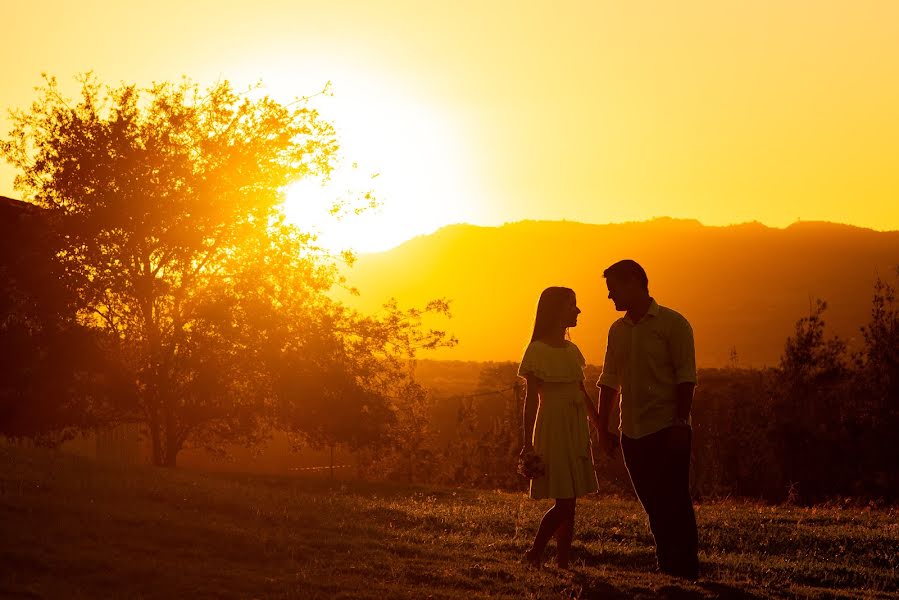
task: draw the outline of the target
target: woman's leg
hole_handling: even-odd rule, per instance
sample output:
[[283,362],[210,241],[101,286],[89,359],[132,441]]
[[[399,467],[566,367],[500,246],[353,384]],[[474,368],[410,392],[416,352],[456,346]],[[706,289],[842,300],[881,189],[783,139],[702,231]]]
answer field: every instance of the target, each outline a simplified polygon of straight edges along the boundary
[[555,534],[557,546],[556,563],[561,568],[568,568],[569,557],[574,531],[575,512],[576,504],[576,498],[568,499],[557,499],[557,505],[562,511],[563,516]]
[[555,504],[544,514],[531,548],[526,552],[525,557],[528,562],[535,566],[542,564],[542,556],[549,539],[553,536],[563,523],[569,519],[569,512],[573,523],[573,508],[575,499],[556,499]]

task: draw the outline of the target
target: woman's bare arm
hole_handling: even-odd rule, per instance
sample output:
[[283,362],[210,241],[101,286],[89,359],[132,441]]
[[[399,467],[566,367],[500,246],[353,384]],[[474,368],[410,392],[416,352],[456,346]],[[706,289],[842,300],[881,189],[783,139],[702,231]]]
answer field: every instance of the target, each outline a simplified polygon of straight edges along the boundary
[[532,442],[540,391],[542,380],[532,375],[526,377],[527,384],[523,412],[523,450],[530,450],[533,446]]

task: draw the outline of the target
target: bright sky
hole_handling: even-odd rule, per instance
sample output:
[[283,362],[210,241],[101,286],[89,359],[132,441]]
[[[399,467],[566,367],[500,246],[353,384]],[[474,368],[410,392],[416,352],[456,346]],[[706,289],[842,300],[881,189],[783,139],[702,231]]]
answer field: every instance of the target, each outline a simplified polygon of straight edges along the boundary
[[[601,223],[675,216],[717,225],[755,220],[781,227],[798,219],[839,221],[877,229],[899,229],[899,1],[775,1],[584,2],[474,1],[430,2],[257,0],[253,2],[158,0],[152,3],[3,1],[5,58],[0,108],[26,107],[44,70],[69,83],[75,73],[93,69],[103,81],[145,83],[188,76],[204,84],[224,78],[241,87],[259,79],[279,99],[315,93],[332,80],[334,96],[316,101],[324,114],[333,118],[341,136],[344,166],[329,191],[307,183],[291,193],[293,214],[309,221],[322,211],[295,198],[321,203],[346,189],[373,189],[383,204],[379,212],[320,226],[329,243],[373,251],[452,222],[494,224],[525,219],[562,219]],[[0,194],[16,196],[10,167],[0,167]],[[3,135],[10,128],[4,114],[0,124]]]

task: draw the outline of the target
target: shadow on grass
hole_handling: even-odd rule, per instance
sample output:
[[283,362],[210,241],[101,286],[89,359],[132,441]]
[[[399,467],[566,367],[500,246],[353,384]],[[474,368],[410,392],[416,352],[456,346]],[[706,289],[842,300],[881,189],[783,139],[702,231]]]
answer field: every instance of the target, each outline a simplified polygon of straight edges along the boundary
[[697,585],[702,588],[717,595],[720,598],[724,598],[736,600],[756,600],[762,597],[741,589],[728,585],[716,582],[701,582]]
[[660,587],[656,591],[657,598],[668,600],[707,600],[710,598],[717,598],[729,600],[759,600],[761,597],[732,586],[718,583],[705,582],[697,584],[700,590],[686,588],[675,585],[668,585]]
[[[714,581],[684,582],[680,585],[679,579],[650,592],[638,588],[630,589],[623,589],[604,580],[593,578],[588,574],[579,573],[574,575],[575,582],[585,591],[578,598],[629,598],[650,596],[669,599],[704,599],[715,598],[741,600],[759,600],[763,597],[734,586]],[[607,549],[596,551],[583,549],[574,557],[583,559],[585,566],[594,567],[605,566],[627,573],[634,573],[634,583],[646,576],[657,573],[656,555],[650,550],[643,551],[617,552]],[[620,584],[622,575],[617,575],[614,580]]]
[[655,571],[657,564],[654,552],[650,550],[643,551],[617,552],[610,550],[593,551],[585,548],[580,550],[574,557],[578,558],[583,557],[585,564],[596,566],[602,565],[614,567],[621,570],[649,573]]
[[634,598],[634,594],[628,591],[624,591],[606,581],[590,577],[583,573],[576,572],[572,574],[572,583],[580,590],[576,597],[582,600],[603,600],[607,599],[614,600],[624,600]]
[[701,582],[696,584],[700,589],[690,589],[673,584],[660,587],[655,592],[658,598],[668,600],[707,600],[711,598],[717,598],[729,600],[760,600],[761,597],[733,586],[714,582]]
[[407,528],[419,525],[422,519],[411,516],[408,512],[388,507],[379,506],[374,508],[358,510],[356,511],[360,516],[364,516],[380,526],[392,528]]

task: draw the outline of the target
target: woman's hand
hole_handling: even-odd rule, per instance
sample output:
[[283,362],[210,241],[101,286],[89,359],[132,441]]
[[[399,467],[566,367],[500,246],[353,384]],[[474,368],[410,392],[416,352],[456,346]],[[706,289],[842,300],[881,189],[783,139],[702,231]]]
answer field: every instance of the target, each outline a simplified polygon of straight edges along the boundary
[[599,414],[590,395],[588,394],[584,383],[582,381],[581,387],[584,398],[588,419],[595,430],[600,431],[602,430],[604,426],[601,422]]

